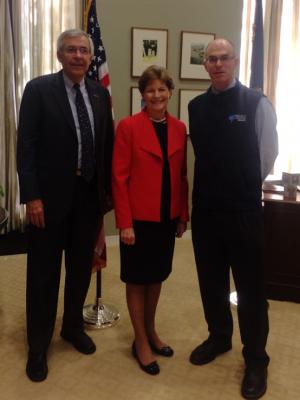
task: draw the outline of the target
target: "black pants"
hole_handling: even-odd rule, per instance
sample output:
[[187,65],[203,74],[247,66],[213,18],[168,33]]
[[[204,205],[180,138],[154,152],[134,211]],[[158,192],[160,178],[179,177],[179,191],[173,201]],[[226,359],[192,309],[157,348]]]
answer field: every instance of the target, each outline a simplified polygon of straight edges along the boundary
[[231,341],[233,329],[233,324],[229,298],[230,292],[230,266],[233,275],[238,297],[238,304],[237,308],[241,339],[244,347],[243,354],[246,364],[263,365],[268,365],[269,358],[265,350],[269,328],[268,324],[267,303],[265,295],[265,290],[263,266],[263,220],[261,211],[238,214],[227,214],[205,213],[194,209],[192,213],[192,237],[199,282],[204,311],[210,336],[216,340],[225,341]]
[[33,226],[29,226],[29,236],[27,266],[27,330],[28,342],[30,351],[37,353],[46,351],[52,338],[56,317],[62,258],[63,250],[65,251],[65,267],[66,271],[64,297],[63,331],[73,334],[83,331],[83,321],[82,310],[90,282],[93,253],[99,222],[99,203],[95,181],[87,184],[81,177],[77,177],[74,191],[73,202],[68,214],[58,222],[46,221],[46,229],[40,229]]

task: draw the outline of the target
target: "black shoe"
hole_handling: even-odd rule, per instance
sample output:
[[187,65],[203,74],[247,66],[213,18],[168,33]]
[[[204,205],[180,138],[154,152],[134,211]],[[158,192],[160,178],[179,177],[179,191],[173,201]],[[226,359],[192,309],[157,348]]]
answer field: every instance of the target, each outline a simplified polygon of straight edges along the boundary
[[96,346],[91,338],[84,332],[82,332],[74,334],[68,334],[62,331],[61,333],[61,337],[65,340],[71,343],[75,348],[75,349],[84,354],[91,354],[95,352],[96,350]]
[[45,353],[39,353],[35,354],[30,352],[28,354],[28,359],[26,367],[26,373],[30,380],[36,382],[40,382],[46,379],[47,378],[48,370],[46,355]]
[[146,365],[142,364],[138,356],[135,345],[135,342],[133,342],[132,347],[132,354],[134,358],[136,358],[137,361],[141,369],[145,372],[151,375],[155,375],[159,374],[160,370],[158,363],[155,361],[151,362],[151,363]]
[[165,357],[169,357],[173,356],[174,352],[174,350],[169,346],[163,346],[162,348],[158,348],[153,344],[150,341],[149,343],[152,351],[158,355],[164,356]]
[[219,355],[228,351],[232,349],[232,345],[230,341],[222,343],[217,342],[210,338],[209,338],[193,350],[190,356],[190,362],[195,365],[203,365],[208,363],[212,361]]
[[246,399],[258,399],[263,396],[266,392],[267,388],[267,367],[263,367],[259,366],[260,367],[246,367],[245,373],[242,384],[241,391],[242,396]]

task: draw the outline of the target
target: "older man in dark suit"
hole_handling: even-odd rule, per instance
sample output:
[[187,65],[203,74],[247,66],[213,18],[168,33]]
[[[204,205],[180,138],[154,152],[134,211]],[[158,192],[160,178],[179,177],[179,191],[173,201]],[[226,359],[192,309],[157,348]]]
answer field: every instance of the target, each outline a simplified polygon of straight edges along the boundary
[[81,30],[70,30],[64,32],[59,36],[57,44],[57,56],[62,65],[61,72],[36,78],[29,82],[25,89],[21,103],[18,135],[17,158],[21,197],[21,202],[26,204],[27,216],[29,223],[29,236],[27,266],[27,331],[29,350],[26,371],[29,378],[33,381],[41,381],[46,379],[48,371],[46,354],[53,334],[56,316],[62,256],[64,249],[66,274],[64,297],[64,311],[61,336],[82,353],[87,354],[95,353],[96,348],[91,338],[84,331],[82,310],[90,281],[93,252],[99,226],[100,217],[109,209],[110,195],[111,158],[113,142],[113,129],[109,93],[97,83],[85,77],[93,55],[93,45],[88,35]]

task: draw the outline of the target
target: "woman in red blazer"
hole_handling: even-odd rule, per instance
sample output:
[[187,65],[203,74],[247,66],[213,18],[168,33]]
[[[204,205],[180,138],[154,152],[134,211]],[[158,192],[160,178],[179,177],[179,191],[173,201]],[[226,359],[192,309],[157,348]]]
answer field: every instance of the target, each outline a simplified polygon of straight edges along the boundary
[[175,240],[175,236],[181,237],[185,230],[188,217],[188,189],[186,159],[186,129],[184,124],[167,113],[167,107],[174,85],[166,69],[154,65],[145,70],[139,80],[139,87],[145,106],[141,112],[122,120],[118,125],[113,156],[113,189],[116,223],[120,231],[121,278],[126,284],[126,298],[135,336],[131,351],[144,371],[155,376],[160,371],[153,353],[169,357],[173,355],[173,350],[160,339],[155,329],[155,313],[160,294],[162,282],[167,278],[171,271]]

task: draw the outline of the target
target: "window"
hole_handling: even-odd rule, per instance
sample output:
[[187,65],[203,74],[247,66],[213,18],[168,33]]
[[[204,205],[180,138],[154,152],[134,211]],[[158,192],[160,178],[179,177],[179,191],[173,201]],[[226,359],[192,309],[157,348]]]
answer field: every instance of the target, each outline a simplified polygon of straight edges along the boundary
[[[264,92],[274,104],[277,114],[278,122],[277,127],[279,139],[279,155],[276,161],[274,169],[275,174],[280,174],[284,171],[289,172],[300,172],[300,125],[298,99],[298,95],[300,88],[300,2],[295,0],[287,1],[281,1],[263,0],[264,14],[264,86]],[[250,74],[252,27],[255,5],[255,0],[244,0],[243,19],[242,29],[240,79],[244,84],[248,85]]]

